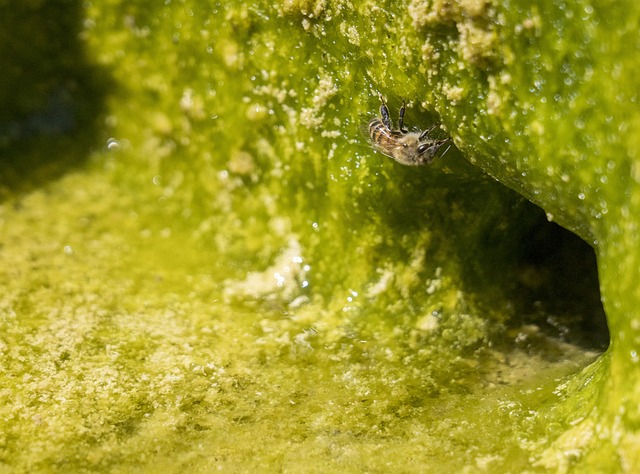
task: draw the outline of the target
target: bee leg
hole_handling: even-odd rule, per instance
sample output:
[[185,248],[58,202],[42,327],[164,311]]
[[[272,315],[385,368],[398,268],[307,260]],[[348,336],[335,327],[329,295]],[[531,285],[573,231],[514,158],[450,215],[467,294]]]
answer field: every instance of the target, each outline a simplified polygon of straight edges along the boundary
[[[442,157],[443,156],[448,152],[451,147],[450,143],[449,145],[440,156]],[[449,137],[448,139],[444,140],[444,142],[439,146],[441,147],[448,143],[452,141]],[[439,151],[440,147],[438,150]]]
[[[433,148],[433,155],[432,159],[437,155],[442,147],[453,140],[450,137],[445,139],[439,140],[430,148]],[[450,144],[446,149],[440,156],[442,156],[447,153],[447,152],[451,146]]]
[[382,95],[378,95],[381,101],[380,112],[382,119],[382,121],[386,128],[390,130],[392,129],[392,124],[389,115],[389,111]]
[[419,137],[419,141],[421,141],[426,138],[429,134],[439,126],[437,123],[422,132],[421,133]]
[[[436,141],[430,145],[424,144],[419,147],[420,156],[416,164],[429,164],[433,161],[440,150],[444,145],[452,141],[450,137],[449,138]],[[450,146],[449,147],[439,156],[443,156],[449,150]]]
[[405,133],[408,131],[403,128],[403,123],[406,106],[405,100],[403,100],[403,104],[399,112],[399,118],[398,123],[399,131]]

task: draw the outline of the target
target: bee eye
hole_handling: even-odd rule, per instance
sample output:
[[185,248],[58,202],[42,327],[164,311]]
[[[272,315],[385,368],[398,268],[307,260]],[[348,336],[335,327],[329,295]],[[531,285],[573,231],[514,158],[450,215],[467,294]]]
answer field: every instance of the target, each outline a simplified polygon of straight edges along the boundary
[[429,147],[428,144],[423,144],[418,147],[418,154],[422,154],[426,152],[427,151]]

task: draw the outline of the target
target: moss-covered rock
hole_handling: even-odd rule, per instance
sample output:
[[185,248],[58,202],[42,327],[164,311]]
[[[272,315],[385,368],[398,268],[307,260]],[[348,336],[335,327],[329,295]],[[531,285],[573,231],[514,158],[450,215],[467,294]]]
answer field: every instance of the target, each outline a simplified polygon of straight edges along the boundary
[[[86,2],[52,10],[47,2],[30,2],[6,16],[1,61],[9,65],[14,96],[3,91],[0,118],[0,229],[0,364],[0,468],[8,472],[278,470],[337,472],[441,470],[459,471],[632,470],[638,463],[638,289],[638,118],[633,73],[638,61],[637,27],[640,8],[629,2],[571,2],[413,1],[405,4],[370,2],[185,2]],[[385,95],[394,116],[403,99],[408,103],[405,124],[423,129],[438,121],[455,145],[429,167],[406,168],[371,150],[365,126],[379,108],[378,93]],[[55,31],[60,43],[44,43],[38,31]],[[602,319],[598,278],[612,343]]]

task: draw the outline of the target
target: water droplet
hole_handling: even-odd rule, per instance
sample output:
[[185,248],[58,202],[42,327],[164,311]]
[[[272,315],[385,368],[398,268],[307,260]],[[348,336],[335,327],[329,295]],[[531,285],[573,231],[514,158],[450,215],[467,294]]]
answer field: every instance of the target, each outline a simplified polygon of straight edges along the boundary
[[108,151],[118,150],[120,147],[120,141],[114,138],[109,138],[107,141],[106,147]]

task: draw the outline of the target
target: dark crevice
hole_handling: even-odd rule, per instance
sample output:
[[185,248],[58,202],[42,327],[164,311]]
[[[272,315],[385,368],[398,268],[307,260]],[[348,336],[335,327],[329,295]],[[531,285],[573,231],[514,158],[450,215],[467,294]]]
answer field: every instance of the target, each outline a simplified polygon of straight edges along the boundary
[[531,226],[524,235],[514,259],[515,277],[513,290],[517,295],[517,311],[525,317],[524,322],[537,325],[541,330],[549,335],[594,351],[604,351],[609,343],[609,334],[604,310],[600,296],[596,257],[593,248],[573,233],[552,222],[548,222],[543,211],[532,204],[530,209],[539,215],[537,223]]
[[495,343],[511,347],[520,332],[534,331],[537,338],[569,343],[587,351],[604,352],[609,345],[609,335],[605,314],[600,296],[596,256],[592,247],[575,234],[548,220],[544,210],[480,171],[453,149],[424,172],[398,165],[393,168],[394,178],[403,184],[401,192],[386,200],[387,205],[383,208],[378,200],[375,205],[391,230],[401,235],[428,228],[435,229],[430,247],[436,254],[427,258],[436,261],[448,254],[459,266],[461,288],[496,325]]
[[[575,345],[589,351],[604,352],[609,345],[609,334],[605,312],[601,301],[596,256],[592,247],[575,234],[553,222],[549,222],[543,209],[528,201],[518,194],[494,181],[486,190],[486,194],[496,193],[499,198],[487,206],[495,208],[487,217],[476,241],[464,242],[462,248],[468,248],[467,260],[474,263],[466,270],[465,283],[470,288],[485,288],[486,294],[494,294],[509,305],[512,315],[509,320],[503,322],[508,329],[509,334],[517,333],[520,328],[535,329],[539,335]],[[482,204],[473,204],[475,212]],[[475,197],[480,202],[480,191]]]

